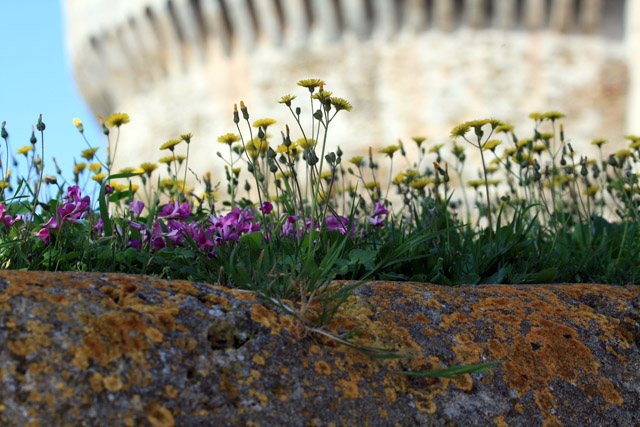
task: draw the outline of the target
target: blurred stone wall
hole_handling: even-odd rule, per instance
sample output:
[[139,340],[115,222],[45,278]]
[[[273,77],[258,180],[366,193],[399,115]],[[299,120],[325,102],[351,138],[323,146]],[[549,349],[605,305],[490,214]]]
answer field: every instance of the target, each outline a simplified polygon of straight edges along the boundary
[[[115,167],[135,166],[168,154],[157,149],[164,142],[186,132],[193,132],[190,165],[200,175],[209,170],[221,180],[223,163],[214,153],[228,149],[217,142],[218,135],[236,131],[232,118],[233,104],[245,100],[252,120],[267,117],[276,118],[272,144],[280,144],[279,132],[288,123],[295,138],[301,136],[288,109],[276,102],[286,93],[299,96],[293,103],[303,109],[303,125],[310,126],[308,91],[295,85],[298,80],[314,76],[326,80],[326,89],[354,104],[352,113],[342,112],[330,126],[329,150],[340,144],[347,157],[402,141],[412,148],[411,136],[426,136],[430,144],[448,142],[450,129],[464,120],[493,117],[513,123],[520,138],[533,136],[529,112],[555,110],[565,113],[565,133],[577,148],[593,154],[589,141],[602,137],[611,139],[614,148],[624,147],[624,132],[640,132],[640,91],[638,84],[638,2],[619,0],[170,0],[65,0],[69,48],[79,89],[96,116],[126,111],[132,120],[124,129]],[[475,176],[475,164],[466,172]]]

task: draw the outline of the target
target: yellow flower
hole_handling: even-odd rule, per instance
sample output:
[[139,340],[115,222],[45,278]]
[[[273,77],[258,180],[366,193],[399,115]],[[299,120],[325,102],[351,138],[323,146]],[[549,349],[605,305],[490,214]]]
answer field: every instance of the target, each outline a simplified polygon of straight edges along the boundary
[[296,144],[300,147],[304,149],[314,147],[317,143],[317,141],[310,139],[301,138],[296,141]]
[[105,125],[109,127],[114,127],[114,126],[119,128],[121,125],[129,123],[130,121],[128,114],[124,113],[114,113],[105,120]]
[[521,140],[516,143],[516,146],[519,148],[526,146],[529,143],[534,141],[530,138],[526,138]]
[[158,163],[167,164],[171,163],[174,159],[173,156],[165,156],[158,160]]
[[180,139],[184,141],[188,144],[189,144],[193,135],[192,133],[188,133],[180,135]]
[[279,145],[276,150],[277,153],[288,153],[294,156],[298,155],[298,148],[295,143],[293,143],[288,147],[283,144]]
[[491,122],[493,126],[494,120],[492,119],[482,119],[480,120],[474,120],[466,122],[469,127],[472,127],[478,129]]
[[622,149],[617,152],[616,155],[619,159],[623,160],[627,158],[631,155],[630,151],[626,149]]
[[640,141],[636,141],[631,143],[630,142],[629,147],[631,149],[636,149],[640,147]]
[[345,110],[348,112],[352,111],[352,106],[349,102],[342,98],[336,97],[331,97],[330,100],[331,103],[337,111]]
[[93,160],[94,157],[96,152],[98,151],[99,147],[95,147],[97,148],[92,148],[83,150],[81,153],[81,157],[89,161]]
[[268,127],[277,123],[275,119],[270,118],[267,118],[263,119],[257,120],[253,123],[253,127],[258,128],[263,127],[261,128],[267,129]]
[[599,191],[600,187],[596,185],[593,185],[584,190],[583,194],[588,195],[586,196],[593,197]]
[[441,148],[445,145],[443,142],[442,144],[438,144],[432,147],[427,151],[430,153],[438,153]]
[[399,185],[403,183],[405,176],[406,175],[402,172],[399,172],[393,180],[393,183],[397,185]]
[[97,182],[100,183],[107,177],[107,174],[103,173],[99,174],[97,174],[90,178]]
[[117,172],[120,174],[123,174],[130,173],[134,172],[134,168],[130,167],[126,167],[121,169]]
[[484,185],[484,181],[482,180],[471,180],[467,182],[467,186],[471,187],[475,189],[476,189],[481,186]]
[[495,139],[493,140],[487,141],[484,145],[482,149],[484,151],[488,150],[495,151],[495,148],[502,143],[502,141]]
[[292,174],[291,173],[290,171],[285,171],[283,175],[283,173],[278,173],[276,176],[277,179],[281,179],[287,177],[288,177]]
[[406,172],[405,170],[405,175],[410,179],[412,179],[419,174],[418,171],[414,170],[407,170]]
[[33,145],[27,145],[29,146],[24,146],[21,148],[17,150],[18,155],[19,154],[22,154],[26,157],[29,151],[33,150],[34,149]]
[[387,156],[392,158],[394,153],[399,150],[400,150],[401,147],[398,145],[391,145],[379,150],[379,153],[382,153],[387,155]]
[[543,114],[538,112],[534,112],[529,114],[529,118],[530,118],[537,121],[543,119]]
[[533,151],[536,153],[540,153],[545,150],[546,150],[547,147],[543,144],[537,144],[533,147]]
[[377,181],[370,181],[365,184],[365,187],[370,190],[375,188],[380,187],[380,183]]
[[488,180],[488,185],[498,186],[501,182],[501,180]]
[[312,95],[312,98],[320,100],[322,102],[326,101],[328,99],[330,100],[332,93],[332,92],[321,90],[319,92]]
[[326,84],[324,81],[316,78],[308,78],[310,79],[306,79],[300,80],[297,84],[300,86],[305,87],[312,91],[317,87]]
[[228,133],[224,135],[223,135],[218,138],[218,142],[231,146],[232,144],[241,140],[240,136],[232,133]]
[[332,177],[333,175],[332,171],[325,171],[320,175],[320,179],[327,179]]
[[592,145],[596,145],[596,146],[600,147],[608,141],[605,139],[596,139],[591,142]]
[[364,162],[363,156],[354,156],[348,161],[358,167],[362,166]]
[[453,148],[451,151],[451,153],[455,155],[457,157],[461,156],[464,153],[465,149],[464,147],[460,146],[457,145],[455,141],[453,143]]
[[74,118],[73,121],[74,124],[80,133],[83,133],[83,125],[80,119],[76,118]]
[[153,171],[158,167],[155,163],[145,162],[140,165],[140,169],[142,169],[146,174],[150,176]]
[[499,126],[494,130],[498,133],[506,133],[513,132],[514,126],[511,124],[503,124]]
[[486,172],[490,174],[490,173],[494,173],[498,171],[499,169],[498,167],[494,166],[490,166],[486,167]]
[[540,138],[544,140],[549,140],[553,138],[554,136],[554,134],[552,133],[542,133],[541,135],[540,133]]
[[292,105],[291,104],[291,101],[295,99],[296,97],[289,94],[284,96],[283,96],[280,101],[277,102],[282,103],[283,103],[288,106]]
[[240,173],[241,172],[241,168],[239,167],[237,168],[233,168],[232,170],[233,174],[237,177]]
[[1,181],[0,184],[0,189],[10,188],[10,183],[9,183],[5,181]]
[[422,143],[426,140],[426,137],[411,137],[420,149]]
[[505,148],[503,151],[503,155],[504,153],[505,157],[510,155],[516,152],[516,149],[514,148]]
[[81,162],[83,163],[78,163],[74,165],[74,175],[78,175],[83,172],[87,165],[85,164],[87,163]]
[[624,138],[633,141],[631,142],[635,142],[640,141],[640,136],[634,135],[625,135]]
[[177,145],[181,143],[183,141],[180,139],[173,139],[164,143],[160,148],[160,150],[168,150],[166,149],[173,151]]
[[95,174],[99,174],[101,172],[102,166],[101,164],[96,162],[97,163],[93,163],[89,164],[89,170]]
[[409,183],[409,186],[415,189],[419,189],[420,190],[424,188],[426,186],[434,182],[434,180],[430,178],[423,178],[416,180]]
[[455,139],[459,137],[464,137],[464,135],[470,131],[470,126],[465,122],[453,128],[451,132],[450,136]]
[[542,115],[542,119],[547,119],[553,122],[554,121],[565,117],[565,114],[561,113],[557,111],[550,111],[543,114]]
[[247,144],[246,148],[248,151],[255,150],[259,150],[262,152],[266,152],[269,147],[269,143],[265,140],[267,139],[260,140],[260,139],[256,137]]

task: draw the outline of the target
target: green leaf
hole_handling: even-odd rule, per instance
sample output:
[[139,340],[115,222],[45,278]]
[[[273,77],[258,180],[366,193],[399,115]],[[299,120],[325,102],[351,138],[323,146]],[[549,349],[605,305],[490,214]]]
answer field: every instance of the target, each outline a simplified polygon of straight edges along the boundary
[[481,364],[471,365],[462,365],[452,368],[429,371],[392,371],[395,373],[412,376],[438,378],[459,379],[459,376],[469,373],[469,374],[474,373],[485,372],[489,367],[504,362],[502,361],[494,361]]

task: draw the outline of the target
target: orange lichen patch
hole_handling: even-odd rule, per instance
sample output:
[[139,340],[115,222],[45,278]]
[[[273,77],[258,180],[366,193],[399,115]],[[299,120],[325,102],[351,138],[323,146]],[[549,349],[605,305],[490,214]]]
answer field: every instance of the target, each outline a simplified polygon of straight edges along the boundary
[[141,387],[147,387],[153,383],[153,377],[149,371],[145,369],[132,369],[128,377],[130,384],[134,386]]
[[96,392],[100,392],[104,390],[103,380],[104,378],[100,373],[96,372],[94,372],[90,378],[89,380],[89,384],[92,390]]
[[152,327],[148,327],[145,331],[144,333],[147,337],[153,343],[161,343],[163,340],[163,333],[161,332],[157,329]]
[[320,374],[325,375],[330,375],[332,374],[332,370],[328,363],[326,361],[322,360],[317,360],[319,361],[314,362],[315,371]]
[[280,334],[284,326],[283,324],[279,319],[278,314],[274,311],[269,309],[262,305],[258,304],[254,304],[251,308],[251,319],[256,322],[260,323],[271,330],[271,334],[281,335]]
[[144,409],[145,414],[147,415],[147,419],[152,426],[157,427],[172,427],[176,424],[173,416],[171,412],[167,409],[159,404],[153,403]]
[[509,427],[509,424],[505,421],[504,416],[501,415],[494,418],[493,419],[494,422],[497,427]]
[[19,356],[30,356],[38,350],[38,347],[33,339],[28,338],[21,340],[8,340],[7,345],[10,351]]
[[35,403],[40,403],[42,400],[42,395],[39,393],[35,391],[30,391],[29,396],[29,400]]
[[122,381],[119,375],[115,373],[103,378],[103,382],[104,388],[108,391],[112,392],[116,392],[122,389],[123,385]]
[[603,398],[611,405],[621,405],[624,403],[624,399],[619,395],[612,382],[606,378],[602,377],[598,379],[598,389]]
[[454,345],[453,350],[457,358],[461,363],[466,364],[470,364],[479,363],[481,359],[480,356],[481,351],[480,346],[472,342],[470,338],[467,334],[456,334],[455,337],[457,345]]
[[172,386],[168,384],[165,388],[166,393],[170,398],[175,399],[178,395],[179,391]]
[[337,382],[339,389],[343,394],[345,398],[350,399],[355,399],[360,397],[359,387],[356,382],[348,381],[340,378]]
[[473,380],[470,374],[465,374],[454,380],[451,380],[451,383],[458,388],[464,391],[471,391],[473,388]]
[[256,354],[252,357],[252,361],[258,365],[260,366],[264,366],[265,365],[265,361],[263,357],[260,355]]
[[258,398],[259,403],[263,408],[266,407],[269,401],[269,397],[264,393],[252,389],[250,390],[249,391],[249,396],[256,397]]
[[417,409],[422,412],[429,414],[434,414],[437,410],[437,406],[435,402],[428,400],[414,400],[413,402]]
[[230,311],[231,309],[228,298],[219,295],[213,294],[207,294],[200,299],[209,305],[223,306],[222,307],[224,311]]

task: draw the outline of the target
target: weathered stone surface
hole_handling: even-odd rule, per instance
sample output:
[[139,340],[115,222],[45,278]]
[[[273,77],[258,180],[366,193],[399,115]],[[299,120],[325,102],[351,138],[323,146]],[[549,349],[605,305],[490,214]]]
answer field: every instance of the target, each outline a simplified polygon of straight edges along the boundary
[[[130,275],[91,273],[43,273],[4,271],[0,273],[0,419],[1,425],[183,425],[382,425],[608,425],[629,426],[640,425],[640,286],[566,285],[470,286],[451,288],[415,283],[371,282],[360,287],[332,328],[363,328],[359,344],[393,348],[414,358],[389,361],[372,359],[322,336],[302,337],[294,319],[257,303],[254,294],[205,284]],[[393,371],[424,370],[499,359],[505,361],[488,373],[467,375],[458,380],[407,377]]]

